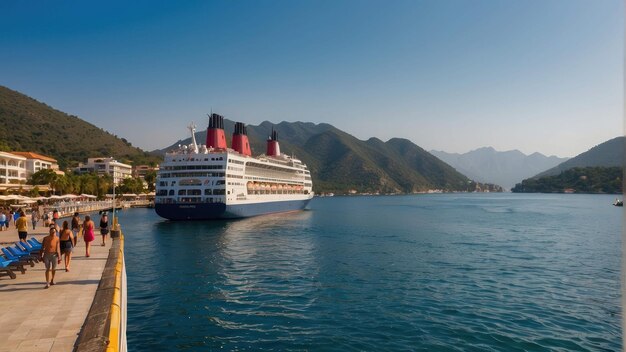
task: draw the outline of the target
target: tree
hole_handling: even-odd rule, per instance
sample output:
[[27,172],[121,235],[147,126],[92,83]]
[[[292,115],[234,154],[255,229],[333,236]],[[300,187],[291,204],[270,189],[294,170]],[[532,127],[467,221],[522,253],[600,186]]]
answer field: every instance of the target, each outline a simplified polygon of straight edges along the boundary
[[121,184],[116,187],[116,192],[123,193],[143,193],[144,189],[144,185],[142,180],[139,178],[125,178],[122,182]]
[[39,192],[40,191],[38,186],[35,186],[29,191],[28,196],[31,197],[38,197],[40,195]]
[[156,171],[152,170],[151,170],[147,172],[144,178],[144,179],[148,185],[148,190],[151,192],[155,190],[156,175]]
[[29,184],[34,185],[50,185],[58,176],[53,169],[43,169],[41,170],[36,172],[32,175],[30,177],[28,181]]
[[97,196],[100,198],[104,198],[104,196],[111,190],[112,192],[113,179],[111,175],[106,174],[99,177],[95,176],[97,177]]

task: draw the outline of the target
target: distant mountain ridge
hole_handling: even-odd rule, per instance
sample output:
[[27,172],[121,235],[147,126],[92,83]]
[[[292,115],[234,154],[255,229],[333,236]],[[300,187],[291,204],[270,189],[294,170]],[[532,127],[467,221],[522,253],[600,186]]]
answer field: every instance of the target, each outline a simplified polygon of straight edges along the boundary
[[[472,181],[409,140],[395,138],[385,142],[375,138],[363,141],[328,124],[318,124],[299,122],[283,122],[276,124],[265,121],[258,126],[248,125],[247,130],[254,156],[265,152],[265,142],[272,129],[277,130],[282,152],[296,156],[306,163],[311,171],[316,192],[339,192],[346,193],[352,190],[362,193],[405,193],[422,192],[435,189],[454,191],[474,190],[476,186]],[[229,145],[234,122],[225,119],[225,128]],[[185,145],[190,143],[191,137],[184,140],[180,140],[169,147],[155,152],[162,153],[175,147],[179,144]],[[202,143],[206,140],[206,129],[195,134],[197,142]]]
[[0,150],[11,151],[30,151],[50,156],[56,159],[62,169],[71,166],[75,165],[89,157],[108,156],[113,156],[122,161],[147,162],[159,160],[139,148],[133,147],[128,141],[119,138],[75,116],[69,115],[16,91],[0,86]]
[[599,144],[585,152],[558,165],[534,176],[536,178],[547,176],[554,176],[572,168],[577,167],[581,168],[588,167],[622,167],[624,164],[624,150],[626,137],[620,136]]
[[470,178],[479,182],[492,183],[499,185],[506,189],[510,189],[517,183],[524,179],[551,168],[568,159],[554,156],[549,157],[537,152],[527,155],[517,150],[506,151],[500,152],[491,147],[483,147],[463,154],[455,153],[448,153],[431,149],[430,153],[447,163],[463,174]]

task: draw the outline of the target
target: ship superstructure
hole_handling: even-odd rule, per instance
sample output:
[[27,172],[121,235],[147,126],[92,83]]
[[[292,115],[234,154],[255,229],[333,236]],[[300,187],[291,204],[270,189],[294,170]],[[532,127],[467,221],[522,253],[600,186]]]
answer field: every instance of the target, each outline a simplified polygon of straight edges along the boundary
[[193,142],[166,154],[157,175],[155,209],[159,216],[173,220],[198,220],[228,218],[238,218],[304,209],[313,196],[311,175],[305,164],[299,160],[281,153],[276,131],[272,131],[271,135],[268,139],[266,153],[253,158],[244,123],[236,122],[231,147],[227,147],[224,129],[224,118],[212,112],[209,119],[206,143],[198,145],[195,140],[195,125],[189,125]]

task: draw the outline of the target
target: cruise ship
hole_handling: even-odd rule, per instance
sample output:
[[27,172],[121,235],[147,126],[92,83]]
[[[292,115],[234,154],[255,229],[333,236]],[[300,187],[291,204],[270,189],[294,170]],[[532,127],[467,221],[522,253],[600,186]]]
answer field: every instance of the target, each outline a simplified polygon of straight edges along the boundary
[[232,137],[231,148],[227,146],[224,128],[224,117],[213,112],[209,117],[206,144],[197,144],[195,137],[195,127],[192,123],[189,127],[192,138],[192,144],[181,146],[166,154],[157,174],[156,186],[155,209],[159,216],[172,220],[204,220],[228,218],[241,218],[266,214],[300,210],[304,209],[313,197],[311,176],[307,166],[297,159],[281,153],[276,131],[272,131],[267,141],[266,153],[253,158],[248,139],[246,125],[237,121]]

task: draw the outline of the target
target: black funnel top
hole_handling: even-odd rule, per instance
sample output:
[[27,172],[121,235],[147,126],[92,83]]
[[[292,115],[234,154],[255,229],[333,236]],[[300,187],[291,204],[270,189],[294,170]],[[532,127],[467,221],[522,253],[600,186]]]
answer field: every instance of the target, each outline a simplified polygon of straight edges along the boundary
[[212,113],[209,118],[209,128],[212,129],[224,129],[224,117],[215,113]]
[[234,134],[247,135],[247,128],[244,123],[240,122],[236,122],[235,127]]
[[269,138],[268,137],[268,141],[276,141],[278,140],[277,136],[277,132],[272,128],[272,131]]

